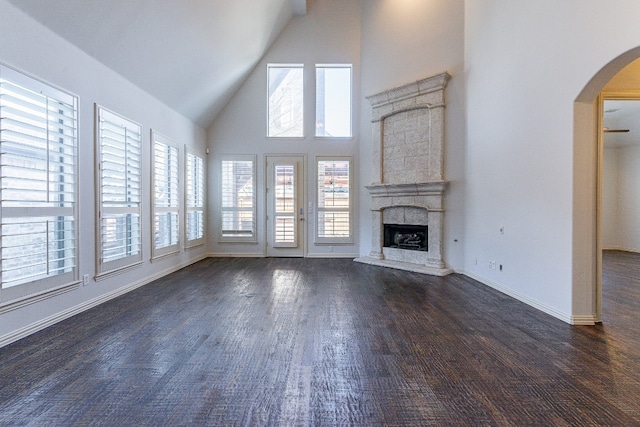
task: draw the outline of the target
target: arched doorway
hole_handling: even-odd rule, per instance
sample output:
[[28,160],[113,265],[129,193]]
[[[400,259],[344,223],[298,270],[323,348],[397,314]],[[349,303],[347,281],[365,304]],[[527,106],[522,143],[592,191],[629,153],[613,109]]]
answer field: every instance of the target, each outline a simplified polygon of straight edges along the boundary
[[602,321],[602,168],[601,119],[602,115],[600,94],[610,80],[629,64],[640,57],[640,46],[628,51],[606,64],[585,86],[574,103],[574,122],[573,229],[573,312],[593,314],[574,317],[574,324],[589,324]]

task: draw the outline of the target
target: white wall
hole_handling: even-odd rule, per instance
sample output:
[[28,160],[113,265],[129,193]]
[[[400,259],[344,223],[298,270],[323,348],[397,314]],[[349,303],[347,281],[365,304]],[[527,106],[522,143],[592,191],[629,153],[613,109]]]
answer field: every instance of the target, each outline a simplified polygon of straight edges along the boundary
[[[209,248],[212,255],[235,255],[262,256],[265,252],[265,154],[306,154],[308,163],[306,169],[308,202],[315,202],[315,157],[325,155],[342,155],[354,157],[354,171],[355,212],[358,212],[357,194],[361,191],[357,176],[360,165],[358,149],[359,138],[360,78],[360,1],[314,0],[309,3],[307,16],[294,18],[268,51],[246,81],[217,118],[208,130],[209,162],[209,222],[212,230],[209,234]],[[257,221],[258,243],[219,243],[217,230],[220,226],[219,201],[220,172],[218,166],[219,156],[229,154],[257,154]],[[342,64],[353,63],[353,138],[338,140],[314,137],[315,107],[315,79],[314,68],[316,64]],[[268,63],[303,63],[305,67],[305,103],[304,107],[305,137],[289,139],[266,137],[267,101],[267,67]],[[310,257],[333,256],[357,256],[360,237],[356,228],[353,245],[314,246],[314,219],[307,217],[306,248]]]
[[[590,80],[610,61],[640,44],[640,29],[635,20],[640,13],[640,3],[633,0],[600,1],[596,0],[525,0],[516,2],[509,0],[468,0],[466,4],[465,37],[465,64],[467,87],[467,165],[465,205],[465,270],[474,277],[567,321],[593,320],[594,310],[595,242],[595,169],[597,152],[594,144],[595,114],[591,103],[608,78],[601,82]],[[592,90],[583,96],[583,106],[573,105],[590,81]],[[504,266],[503,272],[488,269],[488,260],[495,260]],[[505,226],[505,234],[498,233],[501,226]],[[574,128],[574,107],[577,121]]]
[[[445,216],[443,256],[447,266],[460,271],[463,267],[464,222],[464,164],[465,160],[464,75],[464,2],[460,0],[438,0],[406,1],[368,0],[362,2],[362,64],[362,96],[360,130],[361,185],[369,185],[372,181],[372,157],[371,108],[369,103],[364,97],[447,71],[452,77],[445,91],[446,104],[445,121],[445,179],[450,182],[445,194]],[[367,256],[371,250],[371,216],[368,192],[362,187],[361,192],[360,228],[362,237],[360,253]]]
[[638,227],[640,215],[640,146],[631,146],[614,149],[604,149],[603,168],[603,211],[602,215],[603,237],[603,248],[640,252],[640,227]]
[[143,125],[144,185],[142,218],[143,222],[143,253],[145,262],[142,267],[98,282],[91,280],[89,285],[40,302],[12,309],[0,308],[0,346],[63,318],[132,284],[141,283],[199,258],[205,253],[206,247],[195,248],[153,263],[149,262],[151,241],[149,176],[150,168],[150,128],[156,130],[180,143],[204,149],[205,141],[205,131],[51,32],[4,0],[0,0],[0,61],[79,96],[79,199],[79,275],[89,274],[92,279],[96,272],[95,261],[94,138],[94,103],[97,103]]
[[619,210],[620,199],[619,184],[620,170],[619,163],[621,150],[614,148],[605,148],[603,151],[602,196],[602,245],[604,249],[621,249],[621,235],[625,232],[620,229]]

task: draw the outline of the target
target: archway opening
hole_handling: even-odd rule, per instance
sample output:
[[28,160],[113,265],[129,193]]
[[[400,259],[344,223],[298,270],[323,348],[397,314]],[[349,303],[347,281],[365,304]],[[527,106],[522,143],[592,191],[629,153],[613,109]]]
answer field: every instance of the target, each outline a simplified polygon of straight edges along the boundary
[[589,313],[573,317],[573,324],[591,324],[602,321],[602,251],[603,247],[602,232],[602,174],[603,166],[602,121],[603,113],[602,108],[603,92],[628,65],[640,58],[640,47],[628,51],[606,64],[586,85],[574,103],[574,148],[573,205],[574,209],[573,220],[573,313]]

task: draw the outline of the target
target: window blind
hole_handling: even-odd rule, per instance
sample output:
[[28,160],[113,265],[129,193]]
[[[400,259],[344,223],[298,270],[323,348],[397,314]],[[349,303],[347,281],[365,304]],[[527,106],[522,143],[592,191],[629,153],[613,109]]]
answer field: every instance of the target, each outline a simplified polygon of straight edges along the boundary
[[317,205],[317,230],[316,239],[318,243],[351,243],[352,228],[351,209],[352,204],[350,174],[351,159],[327,159],[317,161],[317,194],[318,198]]
[[98,128],[99,178],[98,188],[99,202],[99,230],[98,234],[99,272],[113,271],[141,261],[141,231],[140,227],[141,205],[141,183],[142,139],[141,126],[104,108],[97,107]]
[[186,233],[187,243],[193,245],[204,239],[204,162],[203,158],[192,153],[187,153],[187,171],[187,202]]
[[179,202],[180,198],[178,160],[179,151],[177,147],[164,138],[154,133],[154,239],[153,244],[154,256],[160,256],[179,249]]
[[248,160],[228,159],[222,159],[221,196],[222,223],[221,232],[222,237],[232,238],[255,237],[256,224],[255,175],[255,159]]
[[0,66],[0,163],[1,171],[0,203],[2,240],[0,246],[2,262],[0,282],[2,290],[0,300],[9,300],[75,280],[76,252],[76,199],[77,101],[75,97],[4,66]]

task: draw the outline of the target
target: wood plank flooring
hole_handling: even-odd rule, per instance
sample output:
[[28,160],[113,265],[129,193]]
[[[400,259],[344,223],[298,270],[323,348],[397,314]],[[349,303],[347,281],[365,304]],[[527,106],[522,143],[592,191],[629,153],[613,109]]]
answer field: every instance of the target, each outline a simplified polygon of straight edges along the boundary
[[441,278],[355,263],[350,260],[298,259],[208,259],[0,349],[0,426],[81,425],[322,426],[327,425],[388,426],[525,426],[629,426],[640,425],[640,256],[609,252],[605,256],[605,324],[592,327],[572,327],[459,274]]

